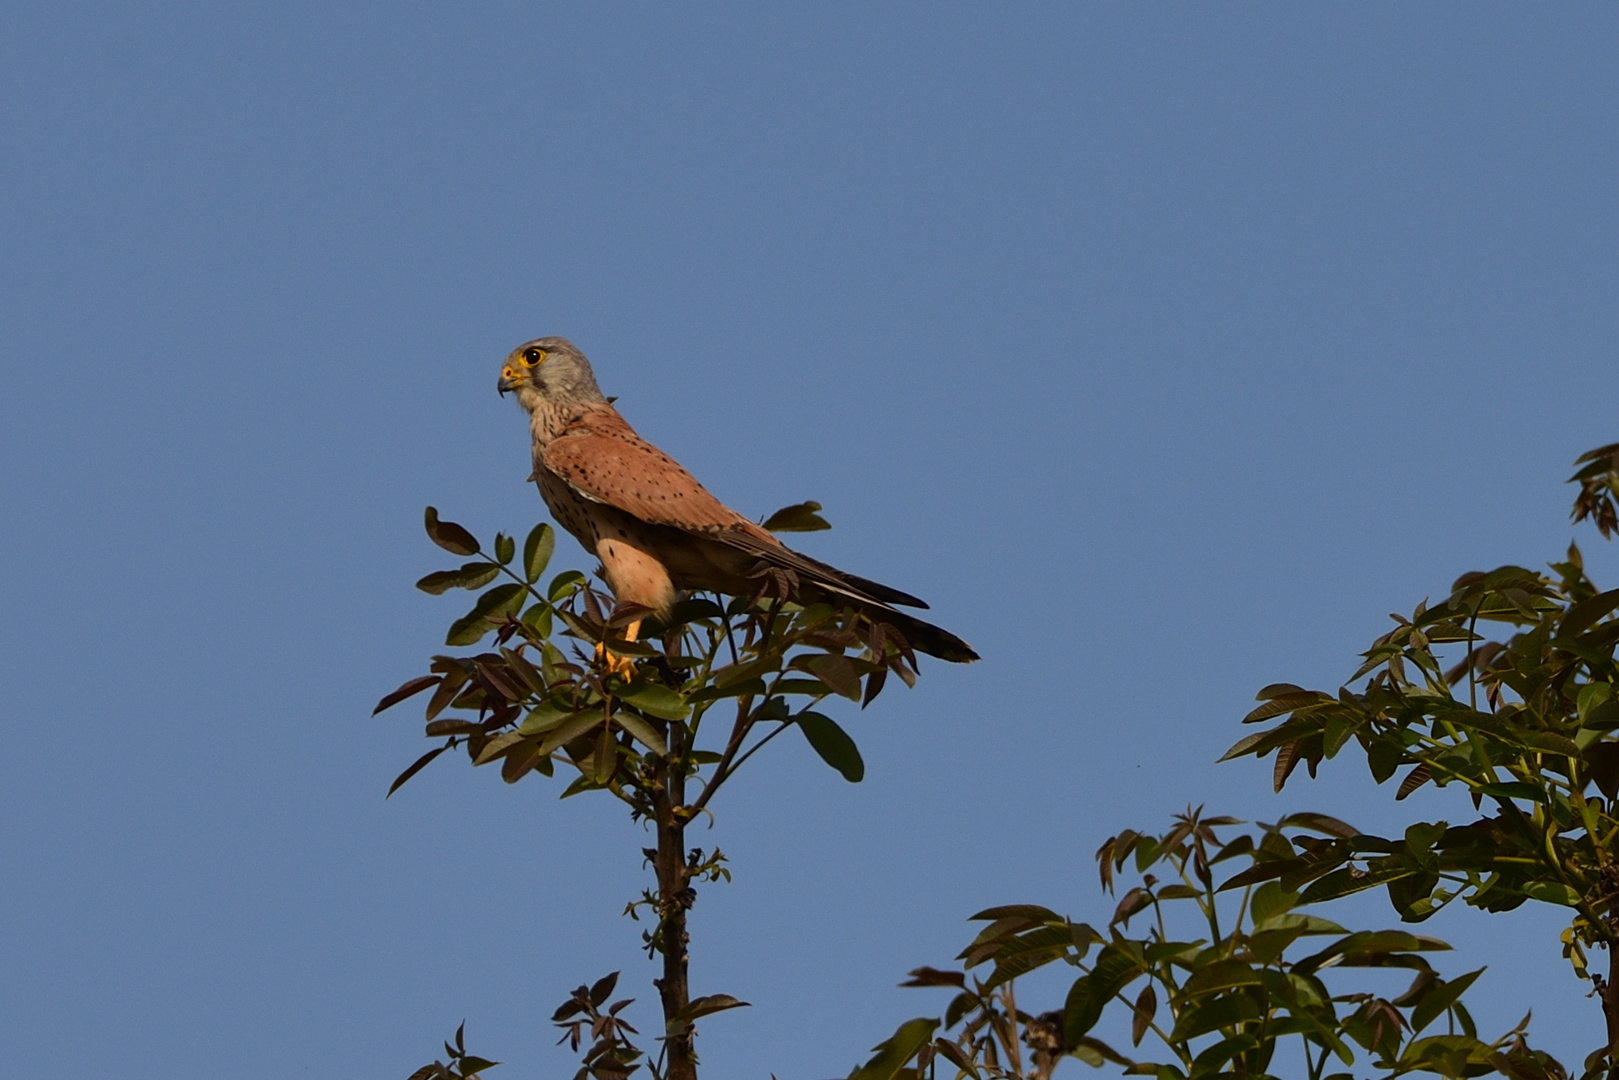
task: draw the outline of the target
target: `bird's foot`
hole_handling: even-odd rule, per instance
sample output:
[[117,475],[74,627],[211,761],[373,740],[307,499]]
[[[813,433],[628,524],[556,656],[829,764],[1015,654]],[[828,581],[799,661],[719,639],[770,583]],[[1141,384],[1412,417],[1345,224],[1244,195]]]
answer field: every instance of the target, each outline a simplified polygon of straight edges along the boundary
[[634,662],[630,657],[616,654],[611,651],[605,641],[595,644],[595,658],[597,663],[602,666],[607,673],[616,674],[627,680],[633,678],[635,671]]
[[[619,675],[627,680],[632,679],[635,674],[634,661],[630,657],[614,654],[607,646],[606,639],[596,644],[595,653],[597,662],[603,666],[607,672]],[[626,627],[625,640],[633,644],[638,638],[642,620],[637,619]]]

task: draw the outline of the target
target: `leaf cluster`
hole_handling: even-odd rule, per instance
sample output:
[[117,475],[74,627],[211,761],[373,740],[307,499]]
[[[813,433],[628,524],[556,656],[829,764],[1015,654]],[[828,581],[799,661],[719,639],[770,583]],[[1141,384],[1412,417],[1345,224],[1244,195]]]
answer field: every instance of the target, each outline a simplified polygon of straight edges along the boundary
[[1586,452],[1575,462],[1579,468],[1569,482],[1579,484],[1580,488],[1571,513],[1572,520],[1577,523],[1589,517],[1605,538],[1612,538],[1619,529],[1619,511],[1616,507],[1616,500],[1619,496],[1619,443],[1614,443]]
[[[1309,1080],[1347,1080],[1359,1057],[1384,1076],[1424,1072],[1450,1078],[1499,1073],[1528,1080],[1561,1080],[1564,1074],[1555,1060],[1527,1046],[1524,1024],[1491,1042],[1482,1040],[1460,997],[1484,969],[1445,979],[1424,954],[1449,948],[1442,941],[1397,930],[1351,931],[1314,913],[1299,876],[1277,871],[1359,834],[1343,822],[1319,814],[1297,814],[1223,839],[1240,821],[1188,811],[1160,836],[1127,831],[1109,839],[1097,853],[1102,886],[1111,892],[1127,866],[1136,875],[1104,926],[1073,921],[1039,905],[998,906],[973,917],[987,924],[960,955],[965,970],[918,969],[906,985],[950,987],[956,991],[942,1019],[918,1018],[903,1025],[850,1080],[892,1080],[943,1075],[976,1080],[1045,1079],[1065,1057],[1167,1080],[1219,1076],[1268,1077],[1284,1042],[1299,1046]],[[1016,1008],[1014,979],[1055,962],[1078,970],[1061,1009],[1032,1016]],[[1393,998],[1337,986],[1346,968],[1407,971],[1411,982]],[[1132,1049],[1126,1054],[1095,1033],[1109,1015],[1128,1022]],[[1144,1041],[1158,1050],[1138,1059]]]
[[[576,991],[554,1017],[577,1052],[584,1046],[580,1079],[618,1080],[644,1067],[655,1077],[695,1077],[695,1021],[747,1003],[725,994],[688,996],[686,911],[695,901],[697,884],[730,879],[723,853],[683,847],[684,825],[708,810],[714,794],[745,762],[783,731],[796,728],[819,757],[851,783],[864,778],[864,764],[855,741],[825,709],[838,696],[865,708],[881,693],[890,675],[914,686],[918,660],[901,632],[854,609],[796,602],[792,572],[759,564],[749,596],[690,595],[663,613],[613,601],[591,577],[572,569],[546,577],[555,548],[555,531],[544,523],[531,528],[522,544],[503,532],[487,547],[467,529],[427,507],[424,526],[432,542],[467,562],[423,576],[417,587],[435,596],[462,589],[476,593],[472,607],[449,624],[445,645],[466,651],[433,656],[426,670],[382,698],[375,713],[425,695],[424,735],[438,743],[405,769],[388,789],[390,795],[445,752],[461,748],[475,767],[495,766],[507,784],[535,775],[566,778],[561,797],[602,791],[629,805],[633,818],[656,827],[657,847],[643,849],[658,881],[626,910],[652,916],[642,938],[650,956],[662,953],[665,973],[657,983],[665,1016],[659,1053],[649,1061],[629,1039],[636,1032],[619,1013],[630,1001],[605,1005],[617,974]],[[829,528],[813,501],[782,509],[764,523],[773,530],[802,531]]]
[[[865,767],[853,738],[819,706],[836,695],[867,706],[882,690],[890,673],[914,685],[917,665],[914,653],[896,630],[852,610],[789,601],[789,585],[761,572],[755,596],[739,598],[694,596],[661,615],[630,605],[616,605],[582,573],[570,569],[541,584],[556,538],[550,525],[538,524],[527,536],[519,562],[514,539],[497,534],[492,555],[463,526],[441,520],[431,506],[425,515],[428,534],[439,546],[473,561],[425,576],[417,587],[436,595],[454,589],[482,590],[468,612],[450,624],[446,644],[473,647],[493,636],[494,649],[467,655],[434,655],[427,673],[409,680],[378,702],[377,713],[430,690],[424,716],[427,737],[446,740],[405,769],[390,788],[390,795],[439,755],[460,745],[474,765],[496,765],[511,784],[534,772],[551,777],[560,763],[573,776],[562,797],[590,790],[607,790],[644,814],[649,811],[646,760],[663,757],[705,787],[689,812],[701,811],[716,788],[765,742],[789,727],[797,727],[818,755],[852,783],[862,779]],[[719,706],[730,712],[731,725],[712,747],[701,745],[706,719]],[[808,503],[786,515],[788,525],[803,528]],[[641,623],[640,640],[626,640],[626,627]]]
[[564,1030],[558,1045],[566,1041],[574,1052],[579,1052],[582,1044],[588,1044],[583,1056],[583,1063],[573,1080],[624,1080],[639,1068],[642,1051],[629,1040],[628,1035],[637,1034],[636,1029],[619,1015],[634,999],[621,999],[602,1010],[616,985],[619,973],[612,972],[589,986],[580,985],[552,1015],[553,1023]]
[[464,1021],[456,1030],[453,1043],[445,1041],[444,1048],[448,1063],[435,1061],[413,1072],[407,1080],[477,1080],[482,1072],[493,1067],[499,1063],[466,1052],[464,1041]]
[[[1280,722],[1235,744],[1225,757],[1275,755],[1274,782],[1279,791],[1301,760],[1314,770],[1347,750],[1359,751],[1377,784],[1393,783],[1396,800],[1428,784],[1462,789],[1478,816],[1462,824],[1417,822],[1396,839],[1359,835],[1288,873],[1308,877],[1314,901],[1381,886],[1404,921],[1421,921],[1458,898],[1487,911],[1505,911],[1532,900],[1568,907],[1572,916],[1565,952],[1582,978],[1587,975],[1584,947],[1619,939],[1619,870],[1614,866],[1619,825],[1619,700],[1616,696],[1619,590],[1602,591],[1587,577],[1579,550],[1573,545],[1548,576],[1515,566],[1462,576],[1445,602],[1394,618],[1396,627],[1373,643],[1350,685],[1333,694],[1281,683],[1264,688],[1248,723]],[[1509,629],[1493,637],[1484,628],[1494,625]]]

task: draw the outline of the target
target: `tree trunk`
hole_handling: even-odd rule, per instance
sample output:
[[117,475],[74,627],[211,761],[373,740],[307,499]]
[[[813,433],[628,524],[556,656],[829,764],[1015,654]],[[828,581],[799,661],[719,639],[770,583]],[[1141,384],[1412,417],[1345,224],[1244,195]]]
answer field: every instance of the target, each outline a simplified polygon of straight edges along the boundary
[[658,845],[655,868],[658,885],[661,942],[663,955],[663,976],[655,981],[660,994],[667,1031],[667,1080],[697,1080],[696,1064],[689,1024],[674,1032],[667,1024],[689,1004],[687,911],[692,900],[685,852],[684,817],[676,812],[684,809],[684,776],[676,775],[669,762],[678,758],[684,748],[677,746],[680,724],[670,724],[670,758],[662,762],[664,796],[656,804]]

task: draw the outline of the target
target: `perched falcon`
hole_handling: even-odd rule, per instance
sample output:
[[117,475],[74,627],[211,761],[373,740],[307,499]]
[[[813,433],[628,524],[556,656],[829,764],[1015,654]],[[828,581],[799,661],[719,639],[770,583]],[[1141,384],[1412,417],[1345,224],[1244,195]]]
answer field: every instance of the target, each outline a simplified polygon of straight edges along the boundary
[[601,561],[607,583],[618,600],[666,612],[685,589],[747,596],[756,589],[760,564],[790,572],[785,579],[796,582],[795,600],[853,606],[873,620],[897,629],[914,649],[951,662],[969,662],[979,657],[961,638],[892,606],[928,607],[923,601],[900,591],[839,570],[786,547],[773,534],[722,504],[679,464],[639,436],[601,393],[585,355],[562,337],[544,337],[523,344],[507,357],[497,386],[502,395],[511,390],[531,417],[534,478],[553,517]]

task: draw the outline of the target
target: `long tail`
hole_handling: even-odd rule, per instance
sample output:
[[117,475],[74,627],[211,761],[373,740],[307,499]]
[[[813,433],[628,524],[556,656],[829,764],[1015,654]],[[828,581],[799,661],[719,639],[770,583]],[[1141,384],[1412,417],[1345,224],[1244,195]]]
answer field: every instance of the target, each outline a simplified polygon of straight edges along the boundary
[[943,660],[958,663],[971,662],[980,659],[979,655],[962,639],[938,626],[886,605],[866,605],[864,612],[872,621],[894,626],[914,649]]
[[746,528],[728,532],[715,538],[755,555],[768,564],[790,570],[798,577],[801,589],[814,591],[835,604],[854,602],[870,619],[897,628],[913,649],[950,662],[964,663],[979,659],[979,655],[963,640],[938,626],[896,609],[895,604],[926,609],[928,605],[917,597],[874,581],[846,572],[787,547],[774,537],[748,522]]

